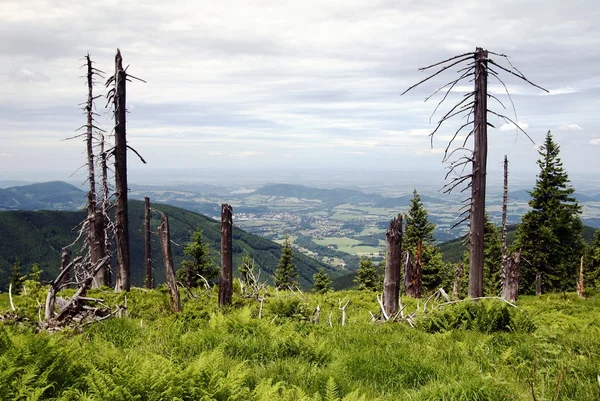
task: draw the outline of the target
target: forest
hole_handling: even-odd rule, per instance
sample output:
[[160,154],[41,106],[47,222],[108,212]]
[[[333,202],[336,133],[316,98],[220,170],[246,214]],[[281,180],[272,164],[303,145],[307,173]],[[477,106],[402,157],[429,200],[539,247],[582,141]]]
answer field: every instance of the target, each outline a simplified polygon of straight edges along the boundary
[[[544,90],[500,62],[508,57],[479,48],[422,69],[440,68],[408,91],[458,64],[460,76],[439,89],[448,88],[438,107],[457,83],[472,78],[475,88],[440,119],[431,136],[450,118],[461,114],[466,120],[449,143],[443,158],[449,165],[447,192],[460,189],[471,192],[455,224],[468,222],[469,231],[462,243],[446,246],[447,257],[433,239],[434,226],[415,188],[406,214],[399,213],[387,225],[385,258],[376,262],[365,256],[351,261],[358,264],[342,271],[297,253],[288,235],[280,246],[234,227],[231,204],[221,204],[219,222],[170,206],[128,201],[128,153],[146,162],[127,140],[126,94],[129,83],[144,80],[129,74],[117,49],[114,74],[105,81],[107,102],[112,106],[114,147],[107,147],[108,132],[97,125],[94,88],[104,73],[86,56],[87,99],[83,108],[86,119],[81,135],[86,145],[88,185],[86,208],[83,212],[55,215],[44,212],[2,212],[1,220],[15,240],[33,237],[26,232],[40,220],[44,235],[20,247],[20,252],[41,255],[48,237],[64,239],[61,223],[73,227],[71,247],[50,243],[60,268],[44,272],[34,258],[27,267],[15,259],[6,278],[7,291],[0,294],[0,399],[111,400],[269,400],[594,400],[600,398],[600,315],[597,295],[600,288],[600,229],[591,235],[580,220],[581,209],[560,158],[560,147],[549,130],[538,150],[538,172],[528,211],[510,234],[507,223],[508,159],[504,158],[504,198],[502,227],[491,224],[485,209],[488,113],[513,123],[510,117],[490,110],[486,79],[502,71]],[[451,150],[452,140],[465,128],[474,145]],[[174,257],[173,246],[182,248]]]

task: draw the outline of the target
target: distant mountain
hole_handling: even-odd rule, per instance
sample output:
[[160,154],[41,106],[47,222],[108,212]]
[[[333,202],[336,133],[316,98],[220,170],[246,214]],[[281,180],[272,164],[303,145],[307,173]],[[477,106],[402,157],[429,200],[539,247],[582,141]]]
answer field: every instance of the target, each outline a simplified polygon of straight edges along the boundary
[[[9,272],[14,260],[19,260],[25,270],[29,270],[32,263],[37,262],[44,271],[43,278],[47,280],[57,276],[61,249],[74,241],[77,235],[73,230],[86,216],[85,211],[5,211],[0,213],[0,289],[6,288]],[[152,204],[152,210],[165,212],[169,217],[172,239],[177,245],[172,246],[175,267],[179,267],[183,258],[183,248],[197,227],[203,230],[204,238],[211,250],[215,263],[220,264],[220,223],[202,215],[175,207],[166,205]],[[262,269],[264,279],[273,274],[281,253],[281,245],[256,235],[250,234],[236,227],[233,231],[234,266],[236,273],[243,254],[248,253]],[[129,207],[132,281],[134,285],[142,285],[144,277],[144,248],[143,233],[144,205],[141,201],[130,200]],[[333,276],[338,272],[333,268],[294,251],[294,262],[299,273],[300,285],[310,286],[313,274],[323,265]],[[165,278],[158,238],[154,237],[152,243],[154,267],[157,282],[164,282]],[[153,213],[151,227],[156,228],[160,223],[160,213]],[[75,245],[72,249],[78,250],[81,245]]]
[[[372,204],[377,207],[391,208],[408,206],[413,196],[412,194],[393,198],[385,197],[379,194],[368,194],[358,190],[337,188],[335,189],[323,189],[291,184],[269,184],[258,189],[249,195],[258,195],[320,200],[329,206],[335,206],[348,203],[353,204],[367,203]],[[431,197],[422,195],[420,199],[424,202],[429,202],[442,203],[441,200]]]
[[51,182],[39,183],[20,186],[16,186],[0,189],[0,210],[74,210],[82,208],[86,201],[86,192],[70,184],[60,181],[55,181]]
[[[580,203],[589,202],[600,202],[600,194],[592,195],[587,195],[576,191],[574,194],[575,199]],[[517,190],[519,191],[509,192],[509,198],[518,200],[523,201],[527,201],[531,200],[531,196],[529,193],[530,190]]]

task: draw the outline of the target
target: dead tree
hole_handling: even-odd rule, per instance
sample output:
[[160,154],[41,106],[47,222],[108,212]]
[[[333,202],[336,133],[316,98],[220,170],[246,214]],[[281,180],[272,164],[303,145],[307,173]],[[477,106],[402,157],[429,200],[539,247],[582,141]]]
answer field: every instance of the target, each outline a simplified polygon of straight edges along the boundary
[[536,296],[538,296],[542,295],[542,273],[539,271],[536,272],[535,284]]
[[[458,69],[459,77],[443,85],[424,100],[426,101],[445,88],[446,92],[434,110],[433,115],[458,83],[467,80],[474,80],[474,90],[464,95],[438,122],[436,127],[430,135],[433,145],[433,137],[443,123],[456,116],[466,117],[466,122],[457,129],[446,147],[443,161],[449,163],[449,170],[445,177],[454,176],[442,189],[447,193],[459,186],[467,184],[461,192],[471,187],[471,195],[453,227],[469,220],[470,265],[469,270],[469,297],[479,297],[483,296],[483,252],[487,151],[487,126],[495,127],[486,119],[489,113],[515,125],[517,129],[526,134],[515,121],[505,115],[494,111],[488,108],[488,99],[493,99],[505,108],[501,101],[495,96],[487,93],[487,81],[489,76],[495,78],[506,88],[496,68],[519,78],[540,89],[544,89],[532,83],[512,65],[506,55],[490,52],[478,47],[474,52],[465,53],[420,69],[422,71],[441,66],[439,70],[406,90],[404,94],[441,73],[455,66],[467,62],[466,67]],[[470,128],[462,146],[450,151],[450,147],[461,131],[468,127]],[[495,55],[508,61],[514,71],[489,58],[489,55]],[[473,138],[473,150],[466,148],[467,141]],[[471,163],[471,173],[464,173],[464,169]]]
[[463,274],[463,266],[462,262],[459,262],[455,273],[455,279],[453,285],[453,297],[456,299],[460,298],[459,297],[459,290],[460,282],[462,278]]
[[162,254],[163,252],[163,259],[166,273],[167,285],[169,289],[171,306],[172,312],[178,312],[182,311],[179,293],[174,271],[173,260],[171,250],[171,242],[170,237],[169,224],[167,215],[163,213],[161,223],[159,227],[159,232]]
[[[102,177],[102,201],[101,205],[102,221],[102,235],[104,242],[104,250],[106,255],[111,255],[110,240],[110,231],[111,223],[109,215],[110,203],[110,192],[108,176],[108,166],[107,162],[108,158],[108,154],[105,150],[105,137],[103,133],[100,133],[100,166]],[[109,260],[106,266],[105,271],[106,276],[105,278],[107,286],[112,284],[111,264]]]
[[584,257],[582,254],[580,262],[580,267],[579,276],[577,284],[577,292],[579,297],[585,298],[584,276]]
[[504,270],[505,261],[507,257],[507,221],[508,187],[508,163],[507,156],[505,155],[503,164],[504,170],[503,198],[502,215],[502,252],[502,270]]
[[222,204],[221,221],[221,274],[219,280],[219,298],[218,300],[219,306],[230,305],[233,291],[232,254],[232,207],[227,204]]
[[150,221],[151,217],[150,212],[150,201],[149,197],[144,197],[145,203],[145,284],[146,288],[150,289],[154,289],[154,280],[152,267],[151,250],[151,238]]
[[401,270],[402,221],[402,215],[398,214],[397,218],[392,219],[389,224],[389,228],[386,232],[386,261],[384,282],[383,295],[383,305],[388,316],[390,316],[398,311]]
[[114,117],[114,127],[115,145],[113,153],[115,158],[115,178],[116,206],[114,226],[117,255],[117,275],[116,292],[130,291],[130,258],[128,212],[127,157],[127,149],[132,149],[145,164],[145,161],[134,149],[127,145],[126,132],[126,82],[129,78],[140,79],[132,76],[123,69],[121,52],[118,48],[115,58],[115,74],[107,80],[106,86],[115,85],[107,94],[109,101],[113,101]]
[[502,286],[501,298],[510,302],[515,302],[518,297],[520,274],[520,252],[516,252],[506,258],[506,270],[503,269]]
[[406,295],[417,299],[421,298],[422,292],[422,256],[421,258],[422,250],[422,239],[419,239],[417,247],[417,251],[413,262],[411,268],[406,271],[410,274],[405,275],[405,287]]
[[[61,255],[61,267],[60,272],[62,275],[62,280],[60,284],[66,288],[68,285],[70,280],[69,275],[68,266],[69,268],[69,262],[70,256],[68,248],[64,247],[66,248],[62,248]],[[66,270],[66,272],[62,272]]]

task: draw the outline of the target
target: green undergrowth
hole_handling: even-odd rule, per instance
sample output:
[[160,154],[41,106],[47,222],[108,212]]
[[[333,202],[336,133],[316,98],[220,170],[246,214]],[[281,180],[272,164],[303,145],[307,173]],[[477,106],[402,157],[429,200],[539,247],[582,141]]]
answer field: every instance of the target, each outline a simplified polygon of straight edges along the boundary
[[[88,296],[103,298],[108,305],[124,305],[127,296],[128,317],[110,319],[81,328],[68,329],[52,334],[37,332],[38,308],[33,295],[14,297],[19,314],[28,318],[30,322],[6,320],[0,324],[0,400],[13,400],[321,400],[532,400],[534,392],[537,400],[600,400],[600,302],[596,298],[580,299],[572,294],[522,298],[514,307],[497,300],[460,302],[448,305],[428,304],[427,313],[423,313],[424,300],[403,299],[406,314],[419,310],[414,328],[405,322],[373,323],[369,311],[377,315],[378,307],[373,291],[351,291],[322,294],[293,294],[271,290],[261,312],[259,301],[234,295],[234,306],[219,310],[216,291],[204,293],[193,299],[183,298],[183,313],[170,314],[167,290],[162,288],[152,291],[134,289],[126,294],[112,294],[108,289],[92,291]],[[0,294],[0,311],[10,310],[7,294]],[[346,325],[342,326],[340,306],[348,300]],[[314,323],[317,304],[320,308],[319,324]]]

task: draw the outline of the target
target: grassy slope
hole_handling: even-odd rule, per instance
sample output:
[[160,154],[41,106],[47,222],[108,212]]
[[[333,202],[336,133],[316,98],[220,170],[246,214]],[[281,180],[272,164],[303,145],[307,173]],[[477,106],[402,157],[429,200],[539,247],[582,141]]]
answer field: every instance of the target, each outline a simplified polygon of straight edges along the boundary
[[[39,211],[12,211],[0,213],[0,288],[5,288],[9,271],[14,259],[18,258],[28,271],[32,263],[38,262],[45,272],[44,278],[49,279],[57,275],[61,248],[71,243],[77,236],[71,229],[85,218],[85,212]],[[181,263],[183,247],[190,240],[192,232],[199,226],[203,231],[205,240],[209,245],[216,263],[220,265],[220,223],[199,214],[167,205],[152,205],[153,209],[163,211],[169,216],[172,240],[181,246],[172,246],[176,267]],[[240,264],[242,255],[246,252],[251,255],[262,269],[269,274],[273,272],[280,256],[281,248],[278,244],[258,236],[247,233],[239,229],[234,229],[234,268]],[[139,285],[143,282],[144,268],[143,220],[144,216],[143,203],[138,201],[130,201],[130,235],[133,284]],[[300,283],[306,285],[312,282],[312,276],[322,264],[295,251],[294,261],[300,276]],[[153,257],[157,282],[164,282],[164,271],[157,237],[153,237]],[[151,226],[154,230],[160,224],[160,213],[153,213]]]
[[[491,301],[477,303],[489,311],[464,320],[464,328],[470,322],[492,320],[503,314],[510,314],[512,331],[502,326],[488,331],[485,325],[432,333],[428,322],[444,320],[440,313],[422,321],[417,329],[401,323],[371,324],[368,312],[378,310],[374,293],[354,291],[324,295],[305,294],[304,301],[285,293],[267,296],[262,319],[257,319],[258,303],[235,294],[235,308],[218,311],[215,291],[193,300],[184,300],[184,313],[169,315],[166,291],[143,292],[136,290],[127,295],[130,317],[110,320],[87,327],[84,333],[32,334],[25,324],[0,326],[0,399],[15,399],[17,395],[65,400],[201,399],[213,400],[339,400],[423,400],[470,401],[531,400],[532,385],[538,400],[592,401],[600,398],[600,389],[596,377],[600,364],[600,298],[594,297],[583,300],[573,295],[560,296],[524,297],[516,303],[525,313]],[[37,312],[34,300],[20,296],[14,302],[35,320]],[[347,326],[341,327],[338,299],[349,297]],[[108,304],[123,303],[122,295],[94,291],[90,295],[106,298]],[[307,321],[317,304],[321,306],[321,322],[317,326]],[[463,303],[445,308],[450,314],[468,310]],[[0,294],[0,312],[8,308],[7,294]],[[404,298],[407,312],[415,310],[416,301]],[[332,328],[326,323],[331,312]]]

